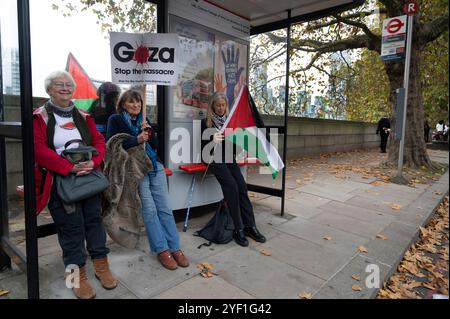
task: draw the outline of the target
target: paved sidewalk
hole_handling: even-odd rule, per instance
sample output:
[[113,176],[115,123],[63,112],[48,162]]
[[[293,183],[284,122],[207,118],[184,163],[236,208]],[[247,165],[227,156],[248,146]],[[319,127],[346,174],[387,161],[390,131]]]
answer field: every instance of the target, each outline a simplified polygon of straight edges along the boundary
[[[366,287],[365,280],[371,273],[365,271],[368,265],[380,270],[381,284],[394,272],[405,251],[417,237],[418,227],[424,225],[449,189],[449,178],[448,171],[429,185],[417,184],[413,187],[381,182],[379,177],[369,176],[365,170],[342,170],[353,163],[370,167],[379,163],[383,155],[373,150],[319,156],[291,161],[288,167],[286,183],[287,191],[285,216],[280,216],[280,199],[265,195],[251,193],[258,227],[269,240],[262,245],[251,240],[247,249],[233,243],[196,248],[206,240],[191,235],[211,218],[211,213],[191,219],[187,233],[181,232],[182,223],[177,223],[181,236],[182,247],[191,260],[191,266],[171,271],[164,269],[153,256],[148,253],[148,245],[144,235],[138,250],[125,249],[111,242],[110,265],[120,281],[119,287],[111,291],[103,290],[93,275],[92,265],[88,263],[90,277],[99,298],[178,298],[182,299],[201,298],[275,298],[298,299],[300,293],[311,294],[312,298],[374,298],[378,289]],[[64,269],[56,236],[39,239],[41,298],[75,298],[63,280]],[[0,274],[0,289],[11,291],[5,298],[26,298],[26,278],[17,268]],[[253,170],[249,174],[250,183],[279,186],[280,180],[273,181],[267,176],[258,175]],[[196,264],[206,261],[214,266],[212,278],[202,278]],[[448,164],[448,151],[431,150],[430,154],[433,160]],[[49,214],[42,213],[40,219],[49,219]],[[384,240],[377,238],[380,233],[389,239]],[[356,283],[362,291],[351,289]],[[352,280],[352,275],[360,277],[360,281]]]

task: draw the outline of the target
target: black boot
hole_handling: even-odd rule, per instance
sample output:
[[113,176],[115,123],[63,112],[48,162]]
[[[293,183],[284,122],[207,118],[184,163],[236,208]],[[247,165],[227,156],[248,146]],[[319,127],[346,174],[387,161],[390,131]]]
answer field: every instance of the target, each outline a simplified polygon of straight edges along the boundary
[[238,245],[245,247],[249,245],[249,243],[244,234],[244,231],[241,229],[237,230],[235,230],[233,234],[233,238]]
[[260,233],[256,227],[257,226],[252,226],[254,227],[245,227],[244,230],[245,235],[248,236],[258,242],[262,243],[266,242],[266,238]]

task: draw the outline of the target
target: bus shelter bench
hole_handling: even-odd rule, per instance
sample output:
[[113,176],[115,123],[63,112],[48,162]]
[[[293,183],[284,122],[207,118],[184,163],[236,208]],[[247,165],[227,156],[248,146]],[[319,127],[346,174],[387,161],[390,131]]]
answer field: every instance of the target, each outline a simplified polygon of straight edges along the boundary
[[[192,207],[193,196],[195,189],[196,173],[203,173],[208,169],[208,165],[204,163],[194,163],[190,164],[184,164],[179,166],[179,169],[189,174],[193,174],[191,181],[190,189],[188,195],[187,211],[183,228],[183,232],[186,232],[188,225],[189,216],[191,205]],[[247,158],[242,160],[237,161],[238,166],[244,166],[252,164],[262,164],[257,158]]]

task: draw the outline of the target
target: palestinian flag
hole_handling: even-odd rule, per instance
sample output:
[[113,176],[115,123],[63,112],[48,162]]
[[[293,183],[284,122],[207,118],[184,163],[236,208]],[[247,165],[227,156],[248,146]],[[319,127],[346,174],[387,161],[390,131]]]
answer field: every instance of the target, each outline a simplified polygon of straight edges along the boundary
[[74,79],[76,84],[76,88],[73,96],[74,104],[79,108],[88,111],[95,99],[97,99],[97,89],[89,77],[75,58],[72,53],[69,53],[66,66],[66,71],[70,73]]
[[272,177],[275,179],[284,166],[283,162],[280,157],[278,152],[274,146],[267,140],[263,123],[247,87],[243,86],[238,96],[233,105],[228,117],[221,130],[224,134],[226,139],[246,150],[250,155],[256,157],[260,162],[269,167],[272,173]]

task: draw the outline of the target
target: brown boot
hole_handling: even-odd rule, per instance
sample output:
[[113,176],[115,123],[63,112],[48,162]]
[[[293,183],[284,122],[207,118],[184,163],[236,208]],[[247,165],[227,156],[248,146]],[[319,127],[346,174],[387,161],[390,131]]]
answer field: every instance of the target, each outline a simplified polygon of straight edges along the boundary
[[158,258],[161,263],[164,267],[168,269],[173,270],[177,269],[178,266],[172,255],[169,250],[167,250],[158,254]]
[[76,297],[80,299],[91,299],[95,298],[96,294],[95,290],[92,287],[88,279],[85,266],[84,266],[80,268],[79,269],[79,286],[78,288],[74,287],[72,289]]
[[173,252],[172,255],[176,262],[177,262],[178,266],[184,267],[188,267],[189,266],[189,262],[187,258],[181,250],[180,250]]
[[118,280],[116,279],[112,273],[109,268],[107,256],[103,258],[97,259],[92,259],[95,270],[95,274],[96,278],[100,281],[104,289],[110,290],[116,288],[118,284]]

